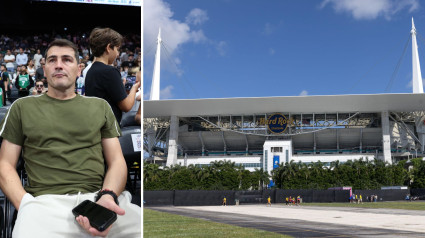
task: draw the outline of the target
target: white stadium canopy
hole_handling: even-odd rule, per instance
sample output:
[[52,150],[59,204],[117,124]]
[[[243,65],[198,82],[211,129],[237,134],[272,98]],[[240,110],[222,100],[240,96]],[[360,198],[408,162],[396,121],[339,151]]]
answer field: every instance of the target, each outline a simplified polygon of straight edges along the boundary
[[291,113],[331,113],[360,112],[364,113],[385,111],[404,112],[425,111],[425,94],[421,93],[408,93],[404,94],[381,94],[359,95],[337,95],[315,96],[297,96],[275,97],[239,98],[196,99],[174,100],[156,100],[144,101],[144,118],[166,117],[173,116],[185,117],[213,115],[249,115],[278,112]]

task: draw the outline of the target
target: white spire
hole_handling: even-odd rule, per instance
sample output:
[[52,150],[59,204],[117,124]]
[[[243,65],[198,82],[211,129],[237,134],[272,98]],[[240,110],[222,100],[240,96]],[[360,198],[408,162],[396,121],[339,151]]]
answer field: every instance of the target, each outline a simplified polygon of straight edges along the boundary
[[159,31],[157,41],[157,48],[155,58],[154,69],[153,73],[151,89],[150,96],[150,100],[159,100],[160,98],[160,67],[161,49],[161,45],[162,41],[161,36],[161,30],[159,27]]
[[412,38],[412,75],[413,93],[424,93],[422,80],[420,64],[419,60],[417,43],[416,38],[416,29],[414,25],[413,16],[412,19],[412,28],[411,32]]

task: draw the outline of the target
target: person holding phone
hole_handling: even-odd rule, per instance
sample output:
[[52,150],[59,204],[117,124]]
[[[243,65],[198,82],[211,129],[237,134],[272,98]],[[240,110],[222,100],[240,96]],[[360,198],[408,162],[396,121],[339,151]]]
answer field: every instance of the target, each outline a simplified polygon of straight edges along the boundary
[[111,66],[119,55],[119,50],[123,41],[123,37],[117,32],[109,28],[94,28],[91,33],[89,39],[90,48],[95,58],[85,77],[85,96],[93,96],[105,99],[110,105],[118,122],[121,123],[122,112],[127,112],[131,110],[134,105],[137,91],[140,86],[140,82],[136,80],[129,90],[128,95],[121,79],[121,75],[118,69],[112,66]]
[[[46,61],[44,72],[50,88],[46,94],[21,98],[15,101],[0,124],[0,136],[4,138],[0,150],[0,188],[18,211],[18,214],[12,236],[16,238],[39,237],[56,237],[67,238],[97,236],[132,238],[141,236],[141,207],[131,203],[131,194],[124,190],[127,177],[127,169],[118,138],[121,132],[110,106],[105,100],[93,97],[85,97],[75,93],[75,80],[82,70],[79,66],[78,49],[71,41],[59,39],[50,43],[45,54]],[[96,230],[86,216],[79,215],[75,217],[73,213],[81,202],[87,200],[94,202],[100,206],[117,214],[119,219],[111,225],[104,226],[103,217],[96,212],[93,220],[100,221],[101,230]],[[23,187],[16,168],[21,152],[27,174],[28,183]],[[38,122],[34,127],[34,120]],[[89,214],[83,212],[75,214]]]

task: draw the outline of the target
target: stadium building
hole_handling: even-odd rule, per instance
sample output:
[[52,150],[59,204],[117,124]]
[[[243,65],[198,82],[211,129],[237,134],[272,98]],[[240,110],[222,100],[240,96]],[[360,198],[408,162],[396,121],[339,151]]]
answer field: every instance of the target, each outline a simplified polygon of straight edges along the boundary
[[416,41],[416,30],[412,21],[412,35],[413,93],[403,94],[340,95],[275,97],[172,100],[159,100],[161,36],[158,35],[156,56],[150,98],[144,102],[144,144],[146,161],[168,166],[176,164],[202,166],[218,160],[229,160],[252,171],[261,168],[269,172],[281,163],[294,162],[310,163],[320,161],[326,165],[335,160],[342,162],[362,158],[366,160],[379,159],[389,163],[410,157],[420,157],[424,156],[425,134],[425,99]]

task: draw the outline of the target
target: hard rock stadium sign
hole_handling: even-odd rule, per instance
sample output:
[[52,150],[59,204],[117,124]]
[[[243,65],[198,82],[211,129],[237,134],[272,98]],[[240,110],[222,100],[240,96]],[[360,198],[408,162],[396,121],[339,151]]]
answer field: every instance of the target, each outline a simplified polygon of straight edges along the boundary
[[282,134],[287,129],[289,124],[293,124],[294,120],[291,118],[287,119],[286,116],[280,113],[275,113],[271,115],[270,115],[268,119],[262,118],[259,120],[259,124],[262,125],[266,125],[268,129],[271,133],[278,134]]

